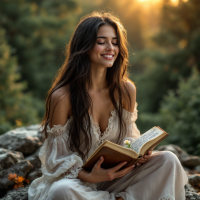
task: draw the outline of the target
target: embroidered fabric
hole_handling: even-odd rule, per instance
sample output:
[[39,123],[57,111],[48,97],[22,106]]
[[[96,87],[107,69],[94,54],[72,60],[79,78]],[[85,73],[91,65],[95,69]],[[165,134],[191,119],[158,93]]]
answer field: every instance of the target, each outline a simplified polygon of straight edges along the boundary
[[[94,132],[94,134],[93,141],[96,146],[102,145],[101,144],[108,139],[109,135],[112,131],[114,124],[115,118],[117,117],[117,113],[116,110],[112,110],[114,111],[111,111],[111,115],[109,119],[108,120],[108,126],[104,132],[101,132],[99,124],[93,121],[93,118],[90,114],[90,118]],[[124,121],[127,125],[127,126],[131,125],[136,121],[137,117],[137,104],[136,102],[135,108],[133,113],[126,110],[124,108],[122,113]]]
[[51,135],[56,137],[65,133],[66,133],[67,129],[70,124],[72,120],[73,116],[71,116],[67,121],[65,125],[63,126],[59,124],[60,125],[54,125],[51,129],[48,123],[47,127],[47,133],[51,134]]
[[164,197],[163,197],[160,199],[158,200],[176,200],[174,198],[169,195],[168,195]]
[[109,119],[108,120],[108,126],[104,132],[103,133],[101,132],[99,124],[94,122],[93,119],[94,118],[90,115],[91,122],[93,127],[94,133],[93,141],[96,146],[98,146],[104,142],[108,137],[112,130],[114,124],[114,120],[116,115],[116,111],[114,109],[112,112],[111,110],[111,115]]

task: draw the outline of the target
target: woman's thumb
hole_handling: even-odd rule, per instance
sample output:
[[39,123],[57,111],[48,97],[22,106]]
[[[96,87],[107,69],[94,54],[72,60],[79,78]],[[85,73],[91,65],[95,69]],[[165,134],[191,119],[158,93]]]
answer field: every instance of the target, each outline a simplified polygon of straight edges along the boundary
[[98,161],[98,166],[101,166],[102,162],[103,164],[104,158],[102,157],[102,155]]

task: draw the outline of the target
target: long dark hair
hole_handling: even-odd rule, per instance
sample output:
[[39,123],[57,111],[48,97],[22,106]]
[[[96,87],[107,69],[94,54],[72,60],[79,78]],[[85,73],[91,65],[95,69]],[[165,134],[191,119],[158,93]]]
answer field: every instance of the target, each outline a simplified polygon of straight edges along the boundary
[[[106,24],[111,25],[115,30],[118,38],[119,54],[112,67],[107,69],[106,79],[109,90],[109,96],[117,112],[120,123],[120,133],[117,142],[121,141],[125,134],[124,128],[126,127],[122,117],[122,95],[127,102],[130,107],[131,105],[130,96],[125,83],[128,79],[127,75],[128,59],[127,36],[126,31],[120,21],[119,18],[110,13],[96,12],[96,11],[83,17],[78,24],[71,38],[69,43],[66,47],[66,59],[63,65],[59,71],[51,88],[48,92],[48,95],[46,101],[46,110],[42,124],[45,135],[47,138],[47,126],[49,122],[50,108],[50,102],[52,93],[63,86],[69,85],[70,99],[73,118],[69,133],[69,150],[76,152],[83,158],[86,156],[91,148],[92,138],[90,128],[91,124],[89,112],[88,112],[90,108],[92,111],[92,101],[86,87],[86,83],[91,83],[90,70],[90,61],[87,53],[95,44],[99,27]],[[119,107],[113,94],[117,90],[119,97]],[[80,146],[84,141],[86,150],[85,154],[80,150]],[[84,126],[85,120],[89,126]],[[80,139],[84,137],[84,140]]]

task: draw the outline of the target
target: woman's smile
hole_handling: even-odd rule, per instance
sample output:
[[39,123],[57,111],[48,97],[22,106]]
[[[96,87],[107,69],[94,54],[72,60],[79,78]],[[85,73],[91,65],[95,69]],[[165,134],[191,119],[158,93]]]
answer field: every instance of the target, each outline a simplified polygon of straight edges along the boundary
[[102,57],[109,60],[112,60],[114,56],[114,54],[101,54]]

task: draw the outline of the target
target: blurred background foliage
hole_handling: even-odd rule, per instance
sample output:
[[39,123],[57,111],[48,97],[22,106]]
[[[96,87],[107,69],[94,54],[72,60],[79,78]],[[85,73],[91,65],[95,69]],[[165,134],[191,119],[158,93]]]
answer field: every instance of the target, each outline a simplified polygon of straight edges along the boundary
[[191,154],[200,155],[200,43],[200,0],[194,0],[98,0],[94,1],[90,0],[56,0],[1,0],[0,5],[0,135],[13,128],[41,122],[44,112],[44,103],[47,92],[57,71],[63,63],[65,54],[65,47],[81,17],[96,10],[111,12],[118,16],[127,31],[130,57],[130,66],[129,71],[131,80],[135,83],[137,88],[138,116],[137,125],[142,134],[156,124],[171,134],[160,144],[174,143],[178,145]]

